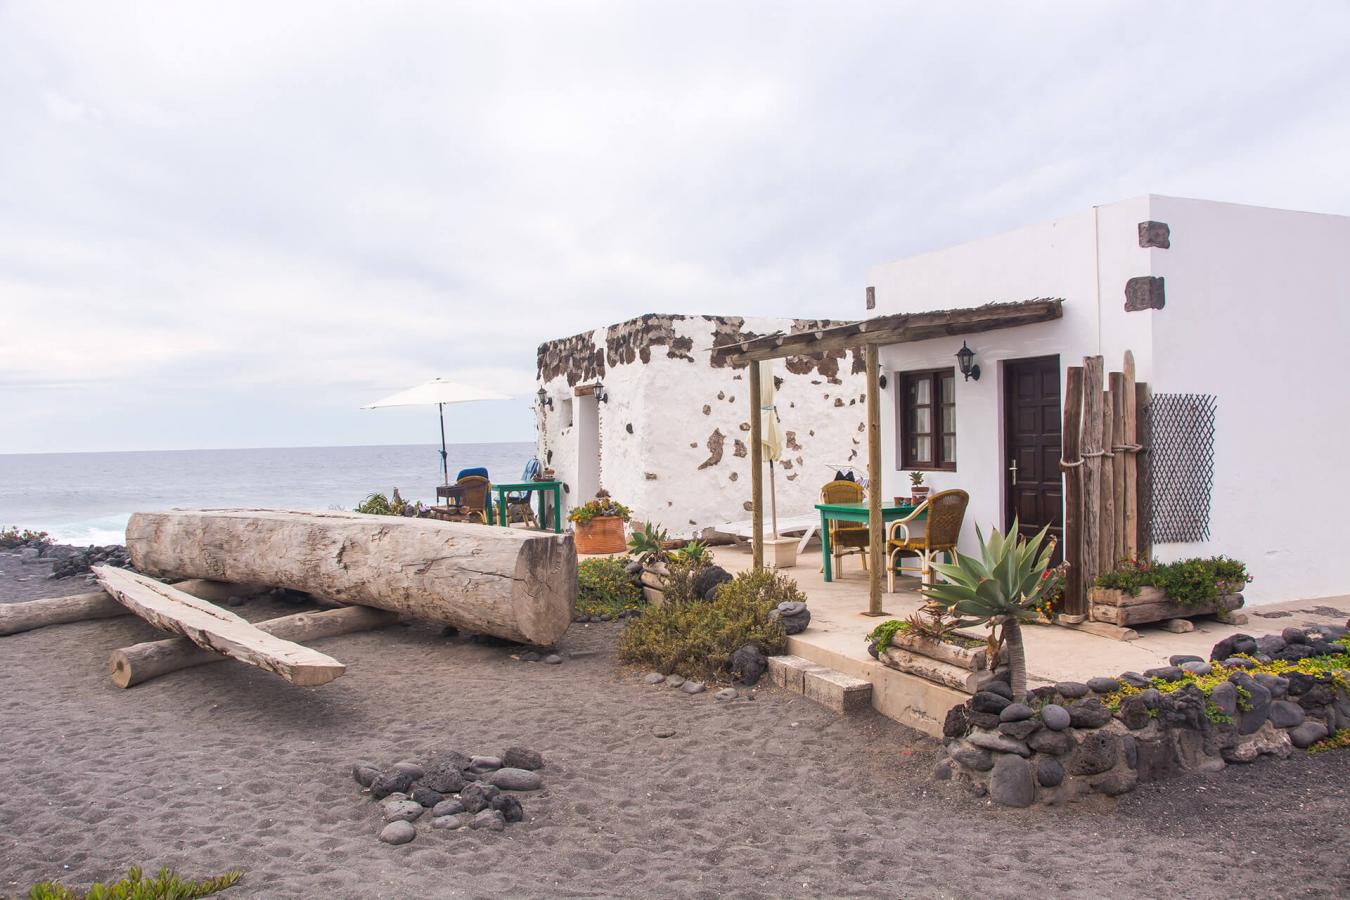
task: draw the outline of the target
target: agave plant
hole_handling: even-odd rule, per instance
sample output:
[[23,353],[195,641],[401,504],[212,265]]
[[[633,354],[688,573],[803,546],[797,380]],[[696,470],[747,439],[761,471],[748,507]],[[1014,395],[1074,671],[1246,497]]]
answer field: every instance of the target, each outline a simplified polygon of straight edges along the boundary
[[680,561],[689,565],[695,569],[703,568],[712,564],[712,554],[707,544],[701,541],[695,540],[689,542],[676,553]]
[[933,568],[945,581],[921,587],[922,593],[934,603],[942,606],[952,615],[959,617],[961,626],[987,623],[998,630],[1000,640],[1007,648],[1013,695],[1020,702],[1026,695],[1025,653],[1020,624],[1036,619],[1035,607],[1046,587],[1047,579],[1043,578],[1053,554],[1054,542],[1045,540],[1048,527],[1029,540],[1021,538],[1016,520],[1007,535],[992,530],[987,541],[977,526],[979,555],[960,555],[954,564],[933,564]]

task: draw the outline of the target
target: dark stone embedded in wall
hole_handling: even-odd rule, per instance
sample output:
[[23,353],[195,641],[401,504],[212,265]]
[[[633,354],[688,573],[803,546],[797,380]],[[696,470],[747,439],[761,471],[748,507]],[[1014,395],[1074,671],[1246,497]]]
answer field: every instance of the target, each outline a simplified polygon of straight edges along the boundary
[[706,445],[710,454],[708,459],[698,466],[699,471],[720,464],[724,451],[725,436],[719,429],[715,429],[709,437]]
[[793,461],[788,459],[780,460],[780,465],[782,469],[789,471],[793,468]]
[[747,445],[742,441],[738,439],[734,440],[733,451],[734,457],[743,458],[747,456],[748,452]]
[[743,509],[748,512],[753,511],[753,505],[751,501],[744,501],[743,504]]
[[539,346],[537,354],[537,376],[540,381],[546,381],[565,376],[569,386],[601,379],[605,373],[605,351],[595,343],[592,331],[547,342]]
[[744,432],[748,432],[752,429],[748,422],[742,422],[739,426],[740,430]]
[[1165,223],[1150,221],[1138,223],[1138,239],[1140,248],[1157,248],[1166,249],[1170,248],[1170,227]]
[[1139,276],[1128,280],[1125,287],[1125,302],[1124,307],[1126,311],[1138,311],[1150,309],[1163,309],[1165,304],[1164,278],[1157,276]]
[[629,422],[626,426],[626,431],[629,435],[634,433],[634,426]]
[[865,308],[869,310],[875,309],[876,304],[875,291],[875,286],[867,286],[866,291]]
[[653,481],[658,480],[658,475],[654,473],[650,472],[645,472],[645,479]]
[[738,480],[739,474],[734,471],[729,474],[729,480],[733,482]]
[[795,481],[799,477],[798,473],[791,473],[786,476],[786,480],[791,481]]
[[785,444],[788,449],[793,450],[801,450],[802,448],[797,440],[795,431],[789,430],[785,432]]
[[709,404],[705,404],[702,408],[703,415],[711,415],[711,407]]
[[842,407],[845,405],[843,400],[840,398],[836,398],[834,402],[834,407]]
[[727,398],[727,402],[733,404],[735,403],[735,397],[734,395]]
[[675,333],[675,323],[686,319],[683,315],[648,314],[611,326],[606,331],[606,361],[611,368],[621,364],[630,364],[638,360],[644,363],[651,362],[653,346],[665,346],[668,358],[694,361],[691,352],[694,344],[690,338],[680,336]]
[[697,448],[699,444],[695,441],[696,442],[691,442],[689,446],[692,448]]
[[865,354],[859,348],[853,348],[851,352],[852,354],[852,359],[851,374],[863,374],[866,370]]

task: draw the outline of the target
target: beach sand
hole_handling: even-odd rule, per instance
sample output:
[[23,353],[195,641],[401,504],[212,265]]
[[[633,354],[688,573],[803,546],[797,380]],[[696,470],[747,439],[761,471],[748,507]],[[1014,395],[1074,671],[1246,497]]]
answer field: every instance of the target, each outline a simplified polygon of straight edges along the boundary
[[[48,628],[0,640],[0,896],[22,893],[35,880],[57,878],[81,887],[137,864],[199,877],[239,867],[245,879],[222,897],[365,897],[590,896],[723,897],[1344,896],[1350,893],[1350,833],[1344,828],[1350,752],[1324,753],[1143,787],[1118,801],[1101,798],[1058,810],[1005,810],[928,778],[936,742],[873,714],[843,720],[804,699],[763,686],[749,699],[727,703],[644,684],[612,656],[620,625],[573,626],[560,645],[573,656],[560,666],[514,660],[510,649],[443,637],[435,626],[402,626],[315,643],[350,666],[346,675],[321,688],[303,689],[233,661],[175,673],[125,691],[113,686],[105,670],[110,650],[161,635],[140,620],[128,617]],[[522,796],[527,820],[500,833],[431,831],[424,822],[414,843],[395,848],[378,842],[379,806],[362,796],[349,771],[356,760],[424,759],[435,752],[498,753],[513,744],[545,754],[545,790]],[[13,582],[18,567],[0,559],[0,603],[33,595],[32,582]],[[296,610],[267,598],[238,610],[252,620]],[[44,583],[44,595],[89,590],[81,578]]]

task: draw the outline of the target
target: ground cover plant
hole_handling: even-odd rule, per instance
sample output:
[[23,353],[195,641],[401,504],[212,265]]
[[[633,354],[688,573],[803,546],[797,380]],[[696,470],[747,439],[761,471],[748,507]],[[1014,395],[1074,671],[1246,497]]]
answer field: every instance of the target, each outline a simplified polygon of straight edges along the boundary
[[1097,587],[1121,590],[1136,596],[1142,587],[1151,586],[1163,591],[1173,603],[1185,606],[1210,606],[1223,594],[1236,593],[1252,580],[1243,562],[1222,556],[1207,558],[1192,558],[1169,563],[1144,560],[1123,560],[1111,571],[1099,576],[1095,583]]
[[631,515],[629,508],[607,496],[600,496],[582,505],[573,508],[568,514],[569,521],[582,525],[590,523],[593,519],[601,517],[617,517],[627,522]]
[[408,502],[401,497],[399,490],[395,488],[391,498],[379,492],[369,494],[354,510],[359,513],[379,515],[408,516],[415,516],[420,514],[424,508],[420,501]]
[[575,612],[579,615],[618,618],[627,612],[638,610],[645,606],[642,593],[632,574],[628,571],[629,559],[616,557],[596,557],[581,561],[578,565],[578,593]]
[[806,597],[789,577],[766,570],[742,573],[718,587],[714,599],[704,600],[694,596],[692,585],[697,573],[690,562],[674,561],[663,605],[646,610],[641,618],[630,621],[620,641],[619,652],[622,661],[651,668],[663,674],[678,674],[687,678],[714,679],[725,673],[731,655],[746,644],[755,643],[766,656],[780,654],[786,649],[786,635],[781,624],[770,619],[770,613],[780,602],[806,602]]
[[242,871],[234,870],[217,877],[199,880],[183,879],[172,870],[161,868],[153,878],[146,879],[139,867],[132,866],[124,877],[114,882],[96,882],[84,893],[52,881],[42,882],[33,886],[28,893],[29,900],[191,900],[215,894],[232,886],[242,877]]
[[36,531],[28,529],[19,530],[16,526],[0,530],[0,549],[13,549],[26,546],[49,546],[52,542],[49,535],[46,531]]
[[865,639],[878,654],[890,647],[896,634],[911,634],[937,642],[949,643],[968,649],[975,649],[984,645],[984,641],[965,637],[955,633],[961,623],[945,615],[940,607],[931,611],[926,607],[903,620],[889,620],[880,624],[866,635]]

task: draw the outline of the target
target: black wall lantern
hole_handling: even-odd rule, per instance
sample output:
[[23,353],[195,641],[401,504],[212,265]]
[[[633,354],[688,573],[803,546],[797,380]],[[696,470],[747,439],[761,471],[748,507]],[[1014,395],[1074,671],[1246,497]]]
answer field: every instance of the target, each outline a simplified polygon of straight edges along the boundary
[[602,382],[597,382],[594,387],[594,395],[598,403],[608,403],[609,397]]
[[974,359],[975,353],[969,348],[963,339],[963,346],[956,354],[960,370],[966,381],[973,380],[979,381],[980,376],[980,366],[972,364]]
[[888,385],[888,380],[886,375],[883,371],[879,376],[878,382],[880,389],[885,390]]
[[554,405],[553,398],[547,393],[545,389],[541,387],[537,392],[538,402],[538,408],[543,409],[545,408],[552,409]]

